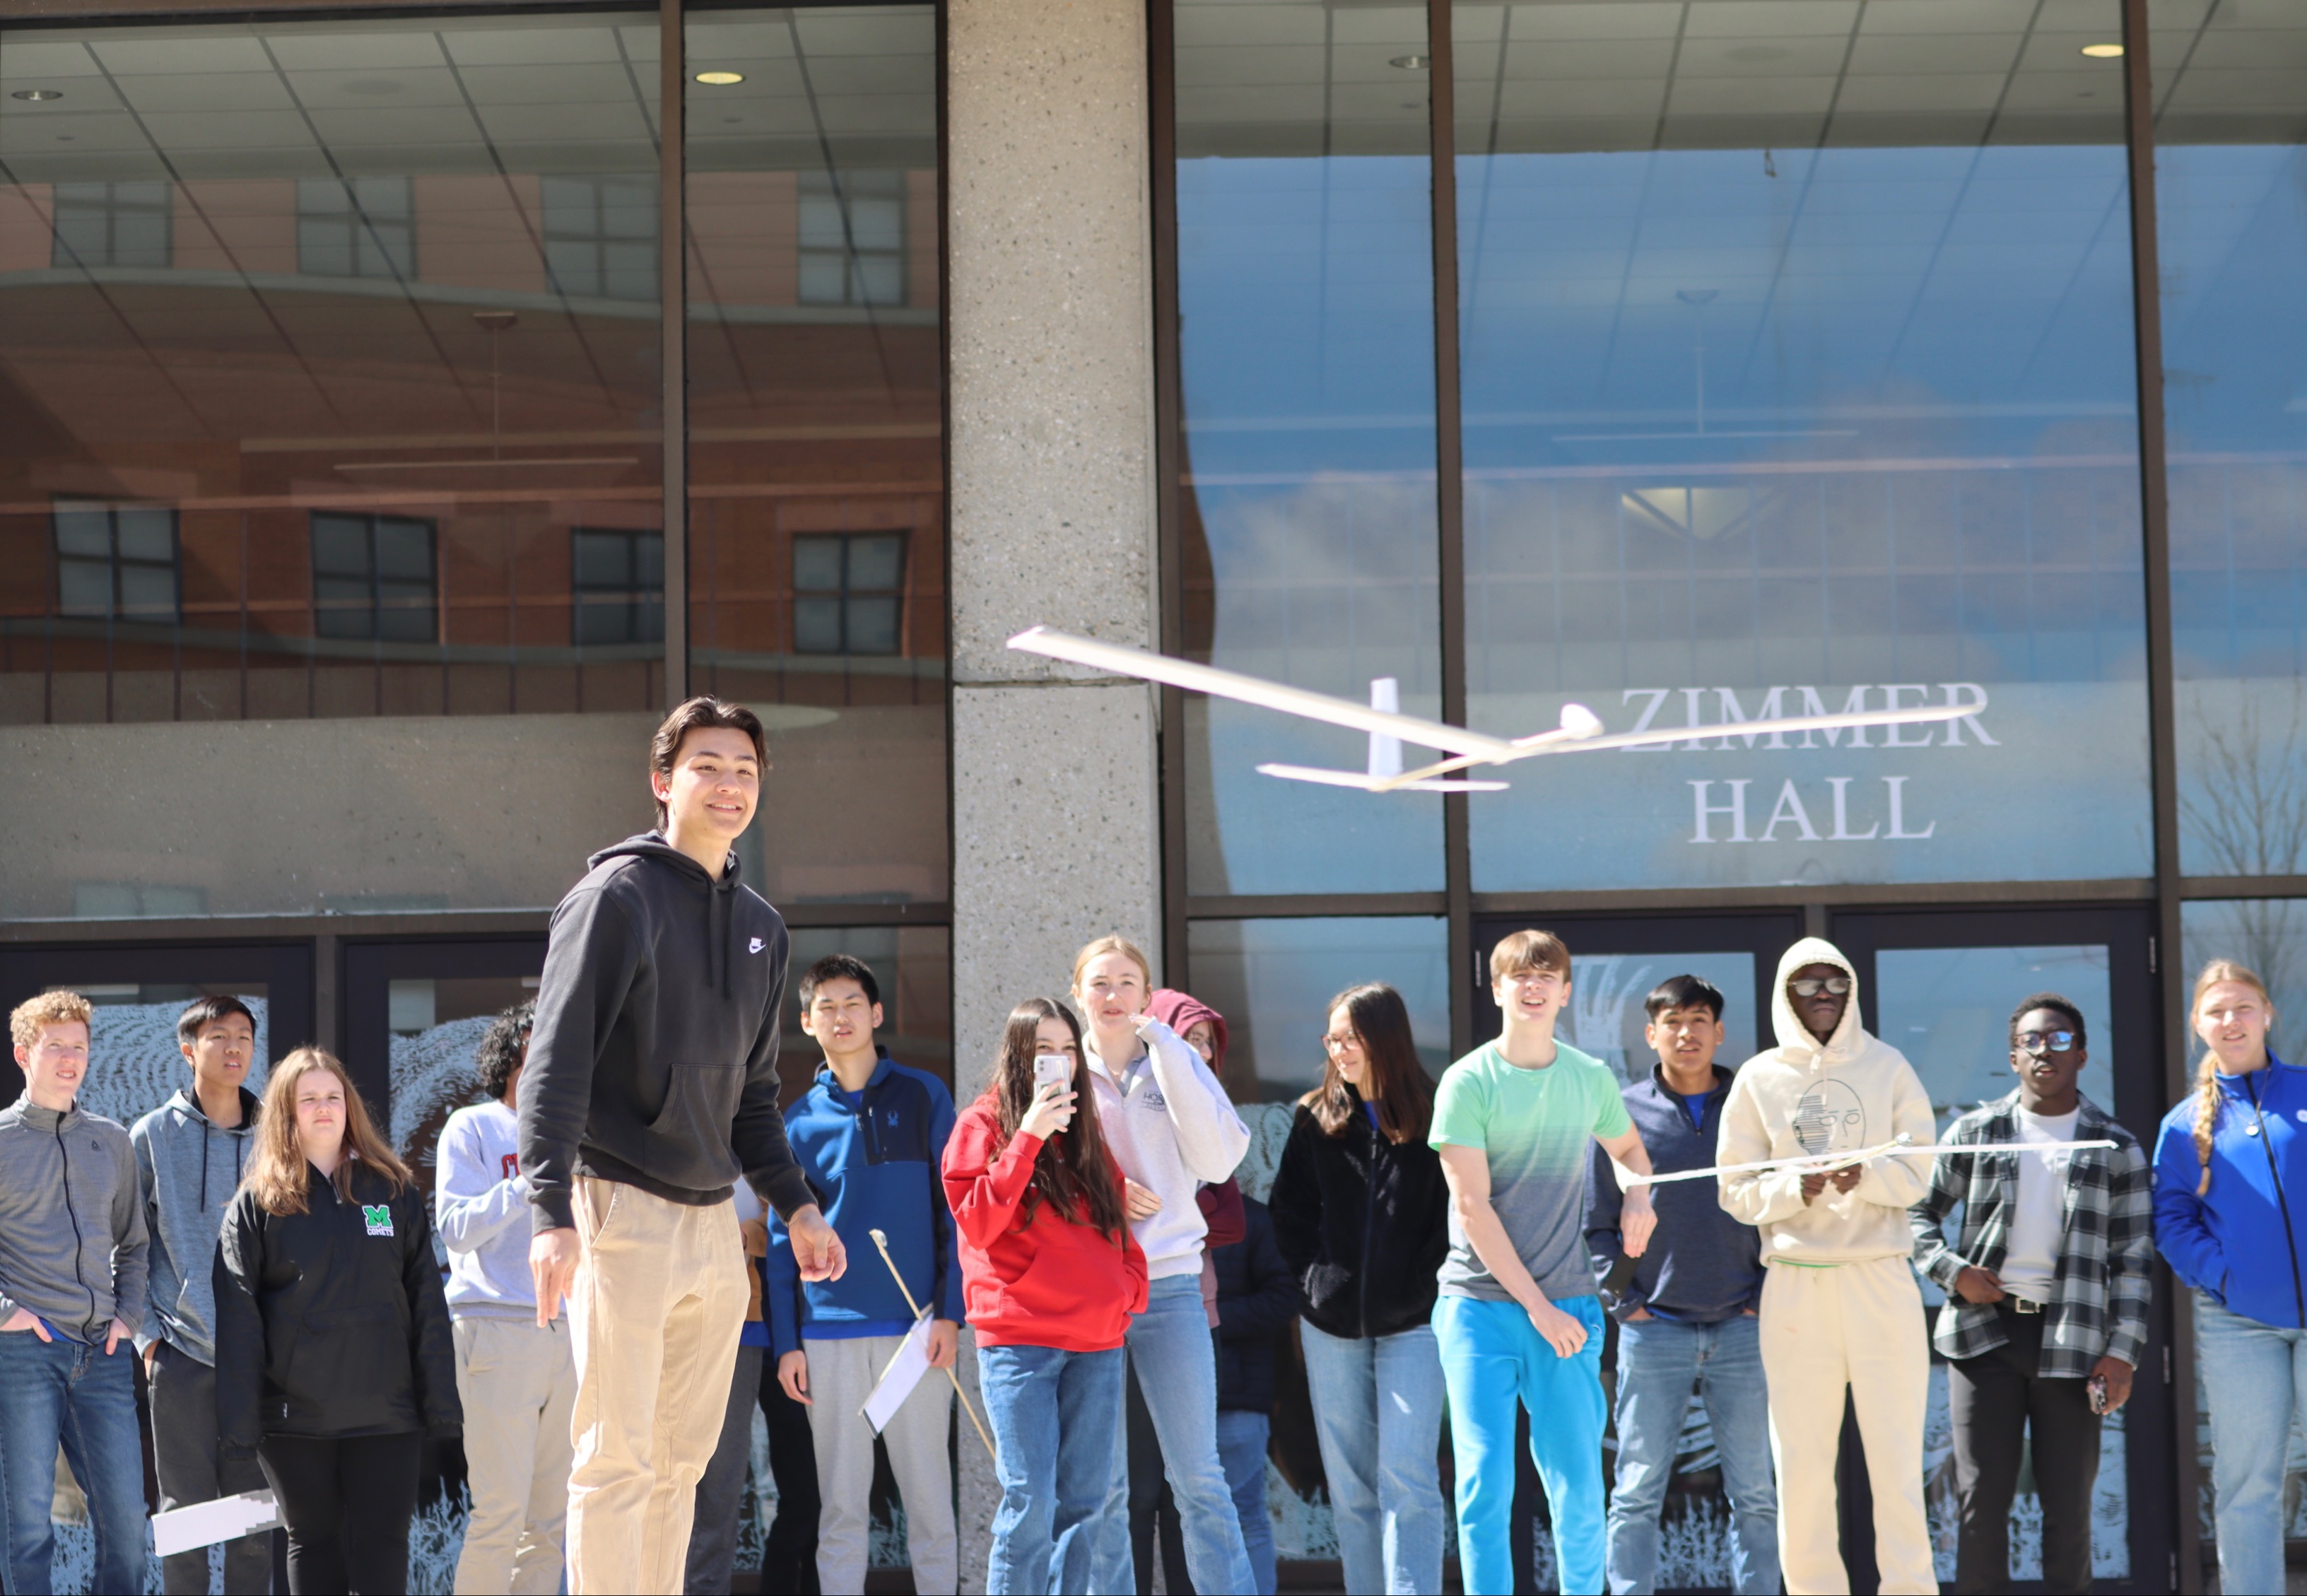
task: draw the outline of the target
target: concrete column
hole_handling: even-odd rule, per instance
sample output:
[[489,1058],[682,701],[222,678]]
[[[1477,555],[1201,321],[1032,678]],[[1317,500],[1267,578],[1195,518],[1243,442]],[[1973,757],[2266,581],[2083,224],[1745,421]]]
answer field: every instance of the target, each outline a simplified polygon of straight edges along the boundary
[[[1008,1008],[1029,995],[1061,996],[1075,949],[1091,936],[1118,931],[1140,940],[1158,960],[1161,915],[1154,695],[1146,688],[1009,653],[1003,640],[1034,622],[1148,647],[1156,639],[1147,83],[1144,0],[951,0],[948,12],[948,314],[950,318],[955,1028],[956,1094],[965,1103],[981,1085]],[[974,1437],[961,1450],[962,1589],[982,1592],[995,1486]]]

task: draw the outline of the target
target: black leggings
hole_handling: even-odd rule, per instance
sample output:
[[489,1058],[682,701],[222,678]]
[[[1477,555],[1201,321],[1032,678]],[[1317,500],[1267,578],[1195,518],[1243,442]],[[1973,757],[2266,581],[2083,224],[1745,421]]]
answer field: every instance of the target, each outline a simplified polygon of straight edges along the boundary
[[418,1431],[390,1435],[336,1438],[269,1436],[259,1446],[259,1459],[276,1496],[288,1539],[287,1570],[291,1596],[383,1596],[407,1591],[408,1536],[416,1506],[423,1437]]

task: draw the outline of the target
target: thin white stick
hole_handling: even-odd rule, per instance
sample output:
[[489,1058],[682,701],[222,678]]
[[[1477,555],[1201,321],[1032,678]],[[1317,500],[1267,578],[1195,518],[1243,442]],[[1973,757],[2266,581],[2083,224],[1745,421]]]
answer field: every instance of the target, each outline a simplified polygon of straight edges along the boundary
[[1622,1188],[1718,1177],[1724,1174],[1777,1170],[1799,1170],[1805,1172],[1829,1172],[1886,1156],[1934,1156],[1943,1153],[2013,1153],[2114,1148],[2118,1144],[2110,1139],[2017,1144],[1939,1144],[1914,1146],[1903,1137],[1871,1148],[1772,1159],[1661,1174],[1638,1175],[1621,1169],[1618,1176]]
[[[922,1318],[928,1310],[917,1304],[912,1295],[909,1288],[889,1253],[885,1231],[873,1228],[868,1232],[896,1282],[916,1320]],[[998,1453],[983,1422],[980,1420],[959,1381],[955,1368],[948,1364],[945,1369],[956,1394],[998,1468]]]

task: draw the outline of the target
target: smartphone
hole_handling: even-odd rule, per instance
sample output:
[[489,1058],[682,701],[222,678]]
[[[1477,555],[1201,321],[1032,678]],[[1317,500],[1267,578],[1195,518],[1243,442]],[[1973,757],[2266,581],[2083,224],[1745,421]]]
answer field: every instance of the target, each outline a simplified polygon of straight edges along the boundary
[[2093,1375],[2087,1380],[2087,1390],[2090,1409],[2096,1414],[2104,1415],[2107,1412],[2110,1395],[2107,1383],[2104,1376]]
[[1048,1085],[1054,1083],[1062,1085],[1070,1083],[1073,1074],[1073,1060],[1063,1055],[1039,1055],[1034,1060],[1034,1081],[1036,1091]]

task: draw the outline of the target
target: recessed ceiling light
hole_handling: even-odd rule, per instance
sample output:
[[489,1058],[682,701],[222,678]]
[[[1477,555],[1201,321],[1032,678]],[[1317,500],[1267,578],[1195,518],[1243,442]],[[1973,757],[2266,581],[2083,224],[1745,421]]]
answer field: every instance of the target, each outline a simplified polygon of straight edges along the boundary
[[35,102],[55,100],[64,98],[63,90],[36,88],[13,91],[13,98],[21,100]]
[[2125,55],[2124,46],[2119,43],[2095,43],[2081,47],[2080,53],[2088,57],[2105,59],[2117,58]]
[[744,82],[743,74],[728,71],[708,71],[697,73],[694,80],[699,83],[710,86],[731,86]]
[[1398,69],[1410,70],[1424,70],[1431,65],[1431,56],[1420,54],[1411,54],[1391,58],[1389,64]]

